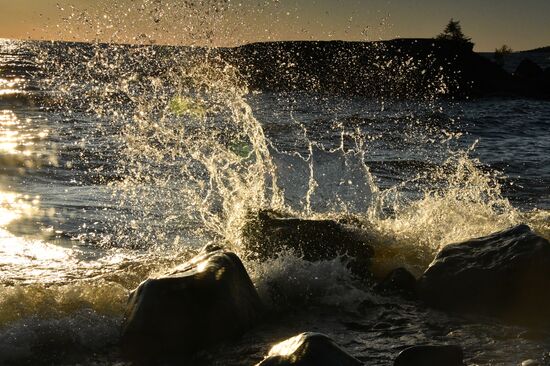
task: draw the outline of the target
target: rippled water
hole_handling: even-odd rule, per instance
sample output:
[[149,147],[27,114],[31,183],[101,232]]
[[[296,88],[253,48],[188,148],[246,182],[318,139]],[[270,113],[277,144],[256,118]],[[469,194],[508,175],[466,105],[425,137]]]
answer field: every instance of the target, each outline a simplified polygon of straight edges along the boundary
[[[376,253],[373,270],[379,276],[400,265],[419,275],[443,245],[486,234],[523,222],[550,239],[550,102],[519,99],[492,99],[469,101],[401,101],[297,92],[275,93],[248,91],[235,69],[203,49],[141,47],[0,41],[0,364],[116,364],[121,362],[116,346],[127,295],[142,279],[182,262],[208,241],[222,242],[241,254],[241,229],[248,212],[263,208],[286,210],[302,217],[350,218],[370,233]],[[387,364],[405,346],[424,343],[455,343],[463,345],[469,365],[514,365],[527,358],[541,358],[550,341],[547,334],[534,335],[523,328],[501,325],[491,320],[452,317],[400,299],[380,297],[350,275],[341,259],[310,263],[289,252],[272,261],[245,263],[263,300],[272,308],[272,317],[248,334],[199,356],[197,364],[250,365],[261,359],[272,343],[305,330],[327,333],[360,359],[375,365]],[[273,286],[285,296],[272,298]]]

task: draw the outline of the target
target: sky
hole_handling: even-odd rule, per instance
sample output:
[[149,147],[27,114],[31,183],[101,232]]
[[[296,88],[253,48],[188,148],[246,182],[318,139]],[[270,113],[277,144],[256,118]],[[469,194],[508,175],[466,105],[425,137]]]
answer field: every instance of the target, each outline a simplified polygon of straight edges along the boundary
[[258,41],[281,40],[374,40],[400,38],[432,37],[440,33],[451,17],[460,21],[464,33],[474,41],[476,51],[491,51],[505,43],[517,51],[550,45],[550,0],[392,0],[191,0],[0,0],[0,38],[37,39],[53,39],[134,43],[153,43],[226,46]]

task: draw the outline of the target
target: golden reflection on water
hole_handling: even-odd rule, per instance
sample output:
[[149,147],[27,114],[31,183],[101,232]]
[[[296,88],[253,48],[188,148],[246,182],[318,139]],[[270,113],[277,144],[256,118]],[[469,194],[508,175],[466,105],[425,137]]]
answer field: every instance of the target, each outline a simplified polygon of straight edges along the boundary
[[20,236],[10,232],[10,226],[25,225],[23,221],[32,221],[44,214],[40,207],[40,198],[9,192],[0,192],[0,286],[8,284],[41,283],[61,283],[75,279],[93,278],[110,272],[129,259],[122,253],[111,252],[96,258],[96,251],[91,254],[75,245],[68,239],[60,243],[51,243],[43,239],[53,228],[42,230],[43,236]]
[[0,227],[4,227],[14,221],[23,217],[30,217],[38,211],[38,206],[40,198],[39,196],[31,197],[27,195],[23,195],[10,192],[0,192]]
[[[46,216],[53,216],[56,211],[52,208],[45,210],[41,207],[41,196],[18,193],[14,185],[20,186],[20,180],[28,172],[39,168],[44,164],[56,166],[56,153],[37,143],[48,138],[49,130],[40,127],[39,121],[29,118],[20,118],[15,110],[11,109],[9,103],[0,105],[0,288],[5,285],[36,283],[61,283],[70,279],[92,277],[99,275],[108,266],[115,266],[125,260],[124,256],[111,255],[95,260],[77,246],[75,247],[69,239],[58,240],[54,243],[48,241],[53,232],[60,233],[53,228],[42,228],[36,223]],[[19,79],[4,79],[0,69],[0,103],[3,96],[20,92],[19,88],[25,80]],[[31,237],[28,232],[32,232]]]
[[[20,120],[12,110],[4,109],[0,111],[0,168],[7,168],[15,166],[22,162],[24,166],[31,166],[27,162],[33,159],[28,157],[31,155],[34,143],[32,133],[23,131]],[[40,197],[36,196],[32,197],[30,196],[8,191],[0,184],[0,228],[4,229],[8,225],[14,221],[24,217],[29,217],[37,213]],[[0,88],[2,85],[0,78]],[[5,235],[1,235],[3,240]]]
[[43,137],[40,135],[35,137],[30,133],[24,131],[20,121],[13,111],[6,109],[0,111],[0,155],[17,155],[30,156],[34,145],[36,137]]
[[11,233],[8,229],[9,224],[16,224],[18,220],[31,218],[39,213],[40,198],[9,192],[0,192],[0,278],[1,282],[8,280],[18,280],[39,279],[44,276],[51,277],[57,268],[65,266],[70,257],[70,250],[56,245],[50,244],[40,240],[19,237]]
[[18,221],[31,219],[42,214],[39,206],[41,198],[9,192],[0,192],[0,284],[19,282],[55,282],[67,274],[66,269],[79,265],[73,249],[50,243],[40,239],[17,236],[9,231],[9,225],[18,225]]
[[[0,97],[20,94],[24,93],[22,91],[18,89],[19,86],[25,82],[25,80],[21,78],[12,78],[8,79],[0,77],[0,93]],[[0,75],[1,77],[1,69],[0,71]]]
[[109,252],[99,257],[95,257],[96,251],[91,255],[84,250],[74,245],[68,239],[62,243],[51,243],[43,238],[54,231],[53,227],[40,231],[45,235],[36,237],[19,236],[11,232],[10,228],[20,225],[27,225],[23,222],[31,222],[45,214],[53,214],[44,211],[40,206],[40,197],[4,191],[0,191],[0,288],[4,285],[39,283],[47,284],[62,283],[76,279],[80,280],[110,274],[128,261],[128,257],[122,252]]
[[[40,209],[40,197],[13,192],[5,177],[0,183],[0,284],[16,281],[41,280],[50,280],[60,275],[60,269],[75,263],[75,259],[71,249],[46,242],[42,240],[17,236],[10,231],[10,227],[25,225],[21,221],[31,221],[43,214]],[[32,168],[36,167],[34,156],[35,142],[46,137],[48,131],[37,131],[32,125],[30,120],[20,120],[14,111],[10,109],[0,109],[0,169],[4,170],[17,167],[16,176],[23,173],[22,168]],[[19,79],[6,79],[0,78],[0,97],[18,92],[17,87],[25,80]]]
[[19,137],[19,133],[16,129],[19,125],[19,121],[13,112],[9,110],[0,110],[0,153],[6,154],[7,153],[12,154],[17,153],[16,149],[18,145]]
[[[8,97],[21,95],[25,95],[28,93],[23,90],[27,81],[25,78],[11,74],[12,75],[6,75],[8,74],[7,70],[11,69],[9,65],[10,61],[17,58],[17,48],[19,47],[17,43],[9,40],[0,39],[0,63],[0,102],[2,97]],[[7,61],[8,66],[5,65]]]
[[8,275],[13,279],[14,275],[16,279],[25,280],[32,278],[37,279],[44,275],[51,276],[55,269],[64,267],[70,258],[70,250],[38,240],[27,239],[18,237],[10,233],[6,230],[0,228],[0,267],[3,273],[1,276]]

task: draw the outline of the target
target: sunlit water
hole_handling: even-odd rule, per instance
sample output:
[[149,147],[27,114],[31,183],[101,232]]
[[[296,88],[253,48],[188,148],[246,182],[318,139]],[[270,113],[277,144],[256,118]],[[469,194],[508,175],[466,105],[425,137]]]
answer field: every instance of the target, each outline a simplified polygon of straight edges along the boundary
[[[264,208],[283,210],[304,217],[346,218],[368,232],[376,252],[373,269],[377,276],[402,265],[419,275],[442,246],[525,222],[546,238],[550,238],[550,102],[496,99],[460,102],[371,100],[359,97],[296,93],[250,93],[234,68],[220,60],[217,54],[200,49],[75,45],[0,41],[0,364],[115,364],[121,361],[115,347],[128,292],[149,275],[159,273],[193,255],[205,243],[217,241],[242,254],[241,229],[249,213]],[[463,345],[469,365],[515,365],[526,358],[541,358],[550,340],[546,335],[534,337],[524,329],[500,325],[490,320],[454,318],[398,299],[377,296],[348,272],[342,260],[307,263],[292,253],[283,253],[275,260],[245,263],[260,294],[271,309],[274,317],[240,339],[228,342],[200,362],[223,365],[250,365],[260,360],[274,342],[303,331],[325,332],[368,364],[384,365],[407,345],[427,343],[455,343]]]

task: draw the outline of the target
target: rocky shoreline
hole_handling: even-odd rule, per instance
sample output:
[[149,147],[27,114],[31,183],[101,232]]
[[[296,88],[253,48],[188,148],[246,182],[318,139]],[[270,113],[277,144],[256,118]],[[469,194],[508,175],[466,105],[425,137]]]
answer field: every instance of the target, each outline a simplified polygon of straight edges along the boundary
[[[196,352],[242,335],[259,324],[267,317],[273,317],[262,303],[246,270],[238,256],[222,247],[208,245],[195,257],[164,275],[146,280],[131,294],[125,319],[121,343],[124,355],[137,365],[176,364],[196,364],[192,360]],[[368,274],[368,268],[356,274],[383,296],[402,296],[422,306],[427,306],[455,314],[466,314],[471,317],[490,317],[500,322],[525,325],[534,331],[546,330],[550,324],[550,297],[546,290],[550,285],[550,242],[534,232],[526,225],[520,225],[503,231],[443,248],[422,276],[417,280],[404,269],[397,269],[380,281]],[[347,243],[352,248],[363,245],[367,254],[374,252],[367,241],[356,240],[361,236],[351,236],[343,224],[329,220],[309,220],[274,215],[271,211],[257,215],[260,219],[254,223],[256,231],[252,230],[252,243],[257,243],[258,237],[269,231],[276,234],[276,239],[264,237],[272,250],[277,246],[298,251],[311,261],[323,258],[342,256]],[[350,366],[365,364],[324,335],[313,332],[297,335],[276,345],[257,366],[288,366],[292,365],[313,366]],[[435,344],[413,346],[403,350],[394,360],[394,366],[437,365],[465,365],[461,345]],[[368,261],[350,261],[351,266],[369,266]],[[534,360],[526,360],[529,365],[541,364]]]
[[323,41],[297,41],[254,43],[223,50],[224,56],[238,67],[253,90],[322,92],[356,94],[369,97],[410,98],[432,98],[437,97],[472,98],[498,96],[550,99],[550,69],[544,70],[526,58],[514,73],[509,73],[494,62],[473,51],[469,45],[453,41],[433,39],[396,39],[387,41],[367,42]]

